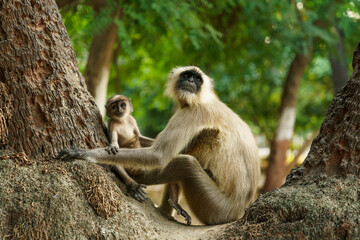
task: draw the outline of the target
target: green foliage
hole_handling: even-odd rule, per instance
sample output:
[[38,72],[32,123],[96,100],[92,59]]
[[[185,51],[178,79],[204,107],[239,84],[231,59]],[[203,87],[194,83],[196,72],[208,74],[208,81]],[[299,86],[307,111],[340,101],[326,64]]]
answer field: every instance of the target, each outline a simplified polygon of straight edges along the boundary
[[333,97],[333,93],[331,75],[331,69],[329,61],[325,58],[320,55],[315,55],[312,60],[308,67],[308,71],[306,72],[302,82],[301,87],[299,91],[299,99],[297,111],[296,128],[297,132],[302,135],[315,130],[314,127],[318,127],[319,128],[323,120],[323,116],[327,109],[330,104]]
[[[215,87],[219,97],[248,122],[256,133],[263,134],[271,140],[276,125],[277,113],[281,97],[283,83],[289,66],[296,53],[303,53],[313,48],[313,58],[304,76],[299,94],[296,125],[296,134],[304,134],[318,128],[333,96],[330,65],[328,59],[336,45],[338,38],[336,26],[344,32],[346,52],[350,69],[351,54],[358,41],[357,34],[360,30],[359,17],[360,1],[309,0],[305,1],[261,0],[263,1],[237,0],[214,1],[206,0],[189,0],[175,1],[159,0],[153,1],[138,0],[120,2],[119,7],[123,14],[121,19],[115,21],[118,27],[119,44],[121,51],[117,58],[117,66],[112,66],[109,89],[109,96],[115,93],[115,79],[121,78],[121,93],[131,97],[134,107],[134,114],[143,133],[154,137],[165,125],[173,110],[172,102],[162,95],[169,71],[173,67],[180,65],[197,65],[215,80]],[[83,69],[92,34],[104,28],[109,22],[109,7],[96,17],[89,6],[83,4],[63,14],[63,18],[79,61],[80,68]],[[116,77],[115,68],[121,73]]]
[[71,41],[72,46],[76,54],[78,61],[79,66],[81,71],[84,70],[87,62],[87,58],[92,37],[94,32],[93,21],[94,16],[94,12],[90,6],[81,4],[65,12],[61,12],[63,21],[65,25]]

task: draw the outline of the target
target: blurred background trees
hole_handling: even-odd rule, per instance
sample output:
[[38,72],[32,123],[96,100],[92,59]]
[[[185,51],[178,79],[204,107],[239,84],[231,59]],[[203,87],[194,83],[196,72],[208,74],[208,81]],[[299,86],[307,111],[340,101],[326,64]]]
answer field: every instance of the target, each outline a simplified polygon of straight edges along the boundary
[[[256,135],[264,159],[263,163],[264,169],[269,163],[264,191],[268,191],[280,186],[287,173],[289,165],[294,166],[293,158],[306,149],[322,121],[328,106],[336,90],[346,83],[351,65],[352,52],[359,40],[360,0],[287,0],[264,0],[260,1],[242,0],[228,0],[222,1],[200,0],[166,1],[126,0],[57,0],[58,5],[78,59],[80,69],[87,80],[89,89],[95,97],[100,109],[108,97],[116,93],[123,94],[130,97],[134,106],[134,116],[137,120],[142,133],[153,138],[163,129],[172,113],[173,107],[168,99],[163,96],[163,91],[170,69],[176,66],[197,65],[215,80],[215,88],[220,98],[244,119],[249,124]],[[293,109],[294,115],[284,114],[284,109]],[[278,137],[280,132],[285,131],[285,138]]]

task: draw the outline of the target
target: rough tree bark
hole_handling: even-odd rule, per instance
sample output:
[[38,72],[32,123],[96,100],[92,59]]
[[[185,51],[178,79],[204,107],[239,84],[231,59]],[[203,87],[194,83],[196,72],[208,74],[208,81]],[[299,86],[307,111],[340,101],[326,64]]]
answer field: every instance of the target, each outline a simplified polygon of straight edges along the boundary
[[[89,55],[85,71],[85,77],[87,85],[89,91],[95,99],[95,101],[102,115],[105,116],[105,106],[107,95],[107,90],[109,78],[111,61],[114,49],[114,45],[117,38],[117,27],[115,23],[111,23],[104,29],[100,32],[94,35],[90,48]],[[107,0],[95,0],[91,2],[94,10],[98,13],[105,7],[107,7]],[[113,14],[114,19],[118,17],[120,11],[116,10]]]
[[[50,158],[62,148],[73,145],[94,147],[103,146],[105,137],[102,132],[102,121],[91,97],[85,90],[84,82],[78,70],[70,43],[53,0],[12,1],[0,0],[0,109],[0,141],[2,145],[0,153],[0,238],[7,239],[212,239],[359,239],[360,193],[360,127],[360,44],[356,50],[354,57],[354,72],[346,87],[339,91],[330,107],[318,136],[314,141],[309,154],[303,165],[292,171],[283,187],[260,196],[246,211],[242,219],[232,223],[216,226],[187,226],[170,221],[155,209],[150,202],[140,203],[123,194],[123,185],[101,166],[82,161],[60,162]],[[21,134],[17,138],[13,136],[16,128]]]
[[306,54],[297,54],[291,64],[284,84],[277,124],[276,132],[271,144],[265,183],[263,188],[263,192],[267,192],[279,187],[283,184],[286,176],[286,155],[293,133],[296,115],[296,107],[298,91],[300,84],[300,82],[312,54],[311,50]]
[[57,9],[56,5],[44,4],[39,1],[1,1],[0,10],[0,105],[0,119],[3,119],[2,123],[1,132],[6,133],[1,136],[1,143],[7,143],[6,147],[15,151],[23,151],[28,155],[38,159],[44,157],[54,156],[60,148],[79,146],[90,147],[103,146],[106,142],[103,122],[93,99],[85,89],[85,82],[79,71],[75,56],[65,29]]

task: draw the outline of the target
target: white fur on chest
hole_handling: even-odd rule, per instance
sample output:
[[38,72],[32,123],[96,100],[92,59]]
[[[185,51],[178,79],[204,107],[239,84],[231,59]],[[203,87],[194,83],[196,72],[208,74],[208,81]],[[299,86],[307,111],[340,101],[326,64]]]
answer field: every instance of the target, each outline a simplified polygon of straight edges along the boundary
[[134,139],[136,136],[134,132],[134,130],[135,129],[131,128],[122,127],[117,130],[118,136],[118,142],[120,146],[123,146],[127,144],[132,141],[134,141]]

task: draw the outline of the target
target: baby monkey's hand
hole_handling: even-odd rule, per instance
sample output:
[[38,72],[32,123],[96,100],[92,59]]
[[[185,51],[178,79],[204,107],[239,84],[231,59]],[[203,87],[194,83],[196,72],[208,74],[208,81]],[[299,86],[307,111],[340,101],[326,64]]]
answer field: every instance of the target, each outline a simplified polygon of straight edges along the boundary
[[105,150],[109,153],[107,154],[112,154],[116,155],[119,151],[119,147],[115,145],[111,145],[105,148]]

